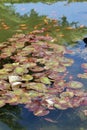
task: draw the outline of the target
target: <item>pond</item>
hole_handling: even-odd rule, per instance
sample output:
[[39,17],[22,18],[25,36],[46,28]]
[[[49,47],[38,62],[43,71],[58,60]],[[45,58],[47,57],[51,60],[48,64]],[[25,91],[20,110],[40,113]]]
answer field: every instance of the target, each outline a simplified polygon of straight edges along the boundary
[[[63,55],[68,58],[73,59],[74,62],[73,65],[68,67],[67,69],[68,77],[67,75],[65,79],[68,83],[68,81],[79,81],[76,83],[82,82],[84,91],[87,91],[87,48],[85,43],[83,42],[83,38],[87,36],[87,2],[86,0],[82,1],[75,1],[69,0],[71,1],[65,0],[61,1],[55,0],[47,0],[45,1],[41,0],[37,1],[31,0],[33,1],[29,2],[26,0],[24,2],[20,1],[14,0],[14,2],[9,0],[5,1],[3,0],[0,5],[0,45],[4,43],[6,43],[9,47],[13,47],[15,46],[11,46],[11,38],[15,33],[15,35],[26,34],[32,35],[32,32],[38,35],[37,33],[39,29],[42,36],[43,34],[44,38],[47,38],[52,37],[50,44],[54,44],[61,45],[65,47],[69,50],[70,53],[66,54]],[[33,115],[35,114],[26,108],[25,108],[23,104],[16,105],[14,103],[10,105],[6,104],[6,105],[0,108],[0,129],[3,130],[86,130],[87,128],[87,92],[86,93],[86,105],[81,105],[81,107],[77,107],[69,108],[64,110],[58,109],[53,109],[48,106],[46,107],[50,108],[50,112],[48,115],[40,116],[36,116],[40,114]],[[4,62],[9,63],[8,58],[5,60],[1,60],[2,64],[1,62],[0,68],[1,70],[4,63]],[[4,50],[5,52],[4,47],[0,46],[3,50],[0,50],[0,55]],[[15,53],[15,55],[17,53],[21,55],[21,51],[19,51]],[[86,115],[84,114],[83,110],[86,110]],[[1,79],[1,71],[0,73],[0,81]],[[18,60],[16,55],[15,60]],[[49,100],[46,100],[51,103],[53,103]],[[42,30],[46,30],[42,32],[41,33]],[[8,44],[8,39],[10,40]],[[78,87],[77,83],[75,85]],[[80,75],[80,78],[77,76]],[[60,52],[59,55],[61,57]],[[20,62],[20,58],[19,56],[19,60]],[[78,101],[77,99],[77,103],[78,105]],[[38,48],[41,49],[43,48]],[[16,71],[17,73],[17,68]]]

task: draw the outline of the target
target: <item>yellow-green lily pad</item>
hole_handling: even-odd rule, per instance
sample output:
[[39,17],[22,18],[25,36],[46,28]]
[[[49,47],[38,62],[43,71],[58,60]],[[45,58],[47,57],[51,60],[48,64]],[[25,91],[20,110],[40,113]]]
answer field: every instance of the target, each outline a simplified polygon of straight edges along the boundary
[[22,81],[29,81],[33,79],[33,76],[28,74],[27,75],[23,75],[22,77]]
[[77,81],[70,81],[69,83],[68,81],[68,86],[69,88],[78,89],[83,87],[83,84],[81,82]]
[[40,80],[42,83],[47,84],[51,84],[51,82],[49,78],[47,77],[41,77]]

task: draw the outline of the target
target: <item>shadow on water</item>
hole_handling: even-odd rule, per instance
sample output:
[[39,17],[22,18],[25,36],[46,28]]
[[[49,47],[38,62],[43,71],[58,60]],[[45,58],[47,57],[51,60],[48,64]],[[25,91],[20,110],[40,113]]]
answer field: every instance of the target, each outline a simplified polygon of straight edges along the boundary
[[43,117],[37,117],[32,114],[32,112],[30,112],[26,109],[23,108],[25,107],[18,105],[20,106],[13,106],[15,107],[7,106],[6,106],[0,109],[0,129],[3,130],[64,130],[62,129],[67,130],[86,130],[87,126],[87,119],[82,112],[78,108],[76,109],[61,110],[50,111],[52,112],[48,115]]

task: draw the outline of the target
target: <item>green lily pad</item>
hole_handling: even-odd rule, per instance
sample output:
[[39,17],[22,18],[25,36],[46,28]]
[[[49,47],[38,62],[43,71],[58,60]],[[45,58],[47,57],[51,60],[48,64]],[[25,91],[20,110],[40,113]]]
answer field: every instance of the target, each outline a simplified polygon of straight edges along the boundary
[[26,94],[28,98],[29,96],[32,100],[32,98],[36,98],[44,95],[43,94],[43,93],[35,91],[36,90],[33,90],[29,91],[28,93],[28,90]]
[[54,104],[54,107],[61,110],[66,110],[68,108],[66,107],[65,107],[59,104]]
[[66,67],[64,66],[59,66],[55,68],[53,68],[54,71],[58,72],[62,73],[60,72],[65,72],[66,71]]
[[20,96],[24,94],[24,91],[21,89],[15,89],[13,92],[13,94],[18,95]]
[[15,71],[15,73],[19,75],[23,75],[23,74],[28,72],[28,70],[22,67],[16,67],[14,71]]
[[69,81],[71,82],[67,82],[69,83],[67,84],[69,88],[78,89],[83,87],[83,84],[81,82],[75,81]]
[[63,98],[67,97],[71,98],[75,95],[74,94],[73,92],[62,92],[60,95],[61,98]]
[[3,74],[1,75],[5,74],[9,74],[8,73],[6,69],[0,69],[0,75]]
[[17,49],[22,48],[24,47],[24,43],[22,42],[18,43],[18,42],[15,44],[14,45]]
[[22,81],[29,81],[33,79],[33,76],[28,74],[27,75],[23,75],[22,77]]
[[26,88],[31,90],[35,90],[39,92],[47,92],[47,88],[43,83],[39,83],[31,82],[32,83],[27,83],[26,86]]
[[40,81],[45,84],[49,84],[50,86],[51,82],[50,79],[47,77],[42,77],[41,76]]
[[61,59],[63,65],[67,67],[67,66],[71,66],[74,62],[74,60],[69,58],[64,57],[64,58]]

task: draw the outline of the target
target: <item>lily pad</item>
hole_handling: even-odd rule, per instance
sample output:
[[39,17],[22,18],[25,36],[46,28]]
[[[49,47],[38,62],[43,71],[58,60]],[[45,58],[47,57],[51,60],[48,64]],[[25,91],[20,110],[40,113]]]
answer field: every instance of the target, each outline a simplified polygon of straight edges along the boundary
[[0,75],[3,74],[1,75],[5,74],[9,74],[8,73],[6,69],[0,69]]
[[46,70],[42,67],[36,66],[34,68],[30,68],[31,71],[36,72],[40,72]]
[[0,107],[3,107],[5,105],[5,101],[1,99],[0,100]]
[[51,82],[50,79],[47,77],[42,77],[41,76],[40,81],[45,84],[49,84],[50,86]]
[[61,98],[63,98],[67,97],[71,98],[75,95],[74,94],[73,92],[62,92],[60,95]]
[[26,88],[31,90],[35,90],[39,92],[47,92],[47,88],[43,83],[39,83],[31,82],[32,83],[27,83],[26,86]]
[[28,74],[27,75],[23,75],[22,77],[22,81],[29,81],[33,79],[33,76]]
[[44,116],[48,114],[49,114],[49,110],[46,110],[42,107],[40,107],[40,108],[35,111],[34,110],[34,115],[37,116]]
[[9,80],[10,83],[17,82],[21,81],[21,77],[16,75],[10,75],[8,76]]
[[83,84],[81,82],[75,81],[72,81],[68,82],[67,86],[70,88],[77,89],[79,89],[83,87]]
[[87,63],[83,63],[81,66],[82,68],[87,69]]
[[15,73],[19,75],[23,75],[23,74],[28,72],[29,71],[25,68],[21,67],[16,67],[14,71]]
[[87,73],[82,73],[84,74],[79,74],[77,75],[80,79],[81,78],[87,79]]

